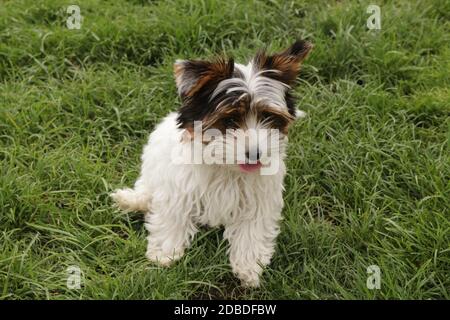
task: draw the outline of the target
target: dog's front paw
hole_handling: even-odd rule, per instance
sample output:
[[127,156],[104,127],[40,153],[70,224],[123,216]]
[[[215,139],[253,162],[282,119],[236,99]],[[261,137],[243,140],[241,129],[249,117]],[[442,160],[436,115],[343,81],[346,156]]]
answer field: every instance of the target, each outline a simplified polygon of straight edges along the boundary
[[241,281],[241,285],[245,287],[254,288],[256,288],[260,286],[260,275],[262,271],[262,269],[259,265],[255,265],[253,268],[249,267],[233,267],[233,270],[236,275]]
[[259,276],[254,276],[256,277],[246,277],[245,279],[241,278],[241,284],[243,287],[254,288],[258,288],[260,285],[260,281]]
[[175,261],[180,259],[184,254],[184,250],[180,250],[175,252],[172,254],[168,254],[164,253],[160,250],[151,249],[147,249],[146,255],[147,259],[156,264],[162,266],[166,267],[171,265]]

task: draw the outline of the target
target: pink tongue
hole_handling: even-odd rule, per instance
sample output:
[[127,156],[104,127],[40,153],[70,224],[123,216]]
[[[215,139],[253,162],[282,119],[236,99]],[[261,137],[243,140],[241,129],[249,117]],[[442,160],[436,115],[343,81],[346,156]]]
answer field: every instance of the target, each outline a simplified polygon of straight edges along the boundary
[[255,164],[239,164],[240,169],[245,172],[251,172],[255,171],[261,167],[261,163],[259,161]]

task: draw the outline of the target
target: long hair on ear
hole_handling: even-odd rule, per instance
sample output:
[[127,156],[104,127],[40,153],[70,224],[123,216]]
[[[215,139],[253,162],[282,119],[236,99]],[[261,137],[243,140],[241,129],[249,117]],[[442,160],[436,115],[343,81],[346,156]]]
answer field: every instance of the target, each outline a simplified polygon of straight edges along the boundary
[[209,99],[214,90],[220,82],[233,76],[234,68],[234,62],[233,58],[218,57],[211,61],[195,60],[178,60],[174,65],[174,72],[179,95],[181,96],[182,103],[177,120],[180,127],[185,128],[193,125],[194,121],[202,120],[207,115],[214,111],[214,106],[210,103]]
[[301,40],[297,40],[296,42],[282,52],[269,55],[263,50],[257,53],[253,60],[254,65],[260,70],[274,70],[277,72],[267,72],[266,75],[272,78],[287,84],[290,85],[295,81],[298,76],[302,62],[304,61],[314,46],[309,41]]

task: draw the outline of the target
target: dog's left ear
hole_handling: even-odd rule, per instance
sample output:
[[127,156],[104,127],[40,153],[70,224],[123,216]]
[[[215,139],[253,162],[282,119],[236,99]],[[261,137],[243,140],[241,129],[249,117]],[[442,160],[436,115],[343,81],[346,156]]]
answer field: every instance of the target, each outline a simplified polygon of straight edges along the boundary
[[193,60],[177,60],[174,64],[174,74],[179,95],[182,99],[192,97],[200,93],[206,89],[214,89],[219,82],[232,76],[234,69],[234,63],[233,59],[227,59],[220,57],[213,61]]
[[[259,52],[254,59],[254,63],[259,70],[265,70],[269,71],[265,75],[290,85],[295,81],[299,73],[301,65],[312,50],[313,46],[309,41],[301,40],[297,40],[294,44],[282,52],[271,55],[267,55],[264,51]],[[271,69],[275,72],[270,72]]]

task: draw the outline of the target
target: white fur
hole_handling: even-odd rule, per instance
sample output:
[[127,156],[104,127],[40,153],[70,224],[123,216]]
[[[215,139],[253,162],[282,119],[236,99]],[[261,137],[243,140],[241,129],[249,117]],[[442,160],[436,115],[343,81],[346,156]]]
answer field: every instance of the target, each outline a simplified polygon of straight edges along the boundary
[[185,148],[190,144],[182,141],[182,130],[176,126],[176,113],[171,113],[159,124],[151,135],[143,153],[141,173],[133,189],[124,189],[115,191],[112,196],[120,208],[127,210],[136,210],[145,211],[146,228],[149,232],[146,256],[152,261],[165,265],[181,258],[197,231],[197,225],[207,225],[214,227],[221,225],[225,226],[224,237],[230,242],[229,255],[233,272],[248,286],[258,286],[262,267],[269,264],[274,251],[275,240],[279,232],[279,224],[283,202],[282,194],[285,166],[282,160],[276,175],[261,175],[256,172],[246,173],[239,171],[237,165],[176,164],[170,159],[175,150]]
[[[232,271],[248,286],[259,286],[259,278],[264,266],[268,265],[274,252],[275,240],[279,232],[279,225],[283,203],[283,181],[286,171],[284,161],[287,138],[283,135],[259,134],[268,128],[267,123],[260,123],[251,111],[245,121],[245,132],[221,134],[207,145],[206,151],[212,148],[220,156],[234,149],[234,144],[237,140],[244,141],[241,135],[257,134],[256,144],[251,145],[238,149],[237,153],[258,150],[262,153],[260,160],[264,168],[276,157],[277,165],[273,175],[264,175],[257,172],[243,172],[235,162],[200,164],[173,162],[173,155],[179,155],[191,150],[194,142],[185,139],[185,132],[177,126],[177,113],[170,113],[156,128],[151,134],[148,142],[143,151],[141,173],[133,188],[119,189],[111,195],[120,208],[127,211],[133,210],[145,212],[146,228],[149,232],[146,257],[162,265],[168,265],[181,257],[189,246],[200,225],[217,226],[225,226],[224,237],[230,242],[229,255]],[[242,92],[242,97],[249,95],[252,103],[250,107],[260,102],[271,107],[286,109],[285,93],[290,86],[264,75],[268,72],[280,72],[276,70],[257,70],[251,63],[247,65],[235,64],[235,68],[244,76],[220,81],[210,99],[221,93]],[[181,72],[175,77],[180,95],[195,84],[196,79]],[[303,111],[296,110],[297,119],[306,115]],[[174,66],[182,68],[183,61],[177,61]],[[237,154],[237,159],[242,159],[242,154]]]
[[243,95],[248,94],[252,97],[252,103],[265,103],[281,109],[286,108],[285,93],[289,88],[287,84],[268,77],[264,76],[265,73],[275,73],[281,71],[275,70],[256,70],[251,62],[245,66],[241,64],[235,64],[235,66],[243,75],[245,79],[237,78],[232,78],[221,81],[212,94],[211,99],[220,93],[224,91],[228,93],[236,91],[240,91]]

